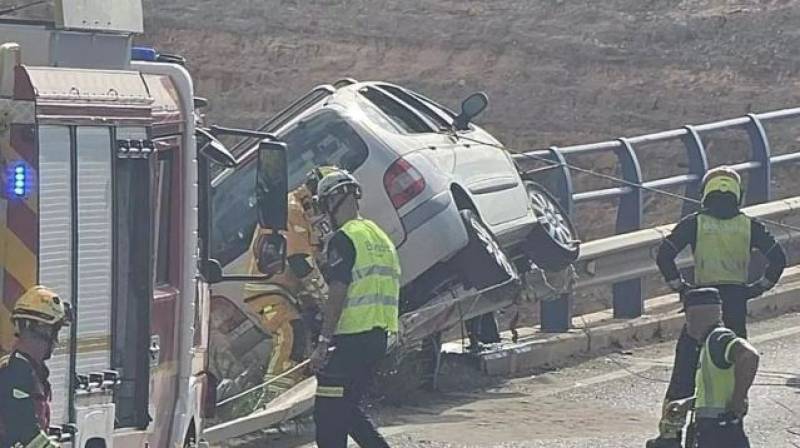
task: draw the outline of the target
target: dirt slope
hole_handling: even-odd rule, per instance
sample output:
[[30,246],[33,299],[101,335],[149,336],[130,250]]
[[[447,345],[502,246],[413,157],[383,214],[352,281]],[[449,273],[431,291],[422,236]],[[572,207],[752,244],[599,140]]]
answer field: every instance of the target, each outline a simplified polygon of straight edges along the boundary
[[[315,85],[346,77],[389,80],[415,88],[452,106],[474,90],[487,90],[493,103],[480,121],[512,147],[527,148],[592,141],[653,131],[800,104],[800,27],[800,0],[582,0],[234,0],[144,0],[147,33],[138,41],[155,44],[163,50],[184,54],[198,82],[197,92],[212,99],[211,119],[222,124],[255,125]],[[661,145],[641,152],[646,177],[682,172],[683,152],[679,146]],[[742,134],[729,133],[709,142],[712,163],[740,161],[747,155]],[[589,206],[578,211],[582,234],[591,237],[610,232],[614,208]],[[648,199],[648,224],[675,220],[679,207],[674,201]],[[796,128],[784,125],[772,142],[777,153],[796,145]],[[606,172],[613,172],[614,157],[575,161]],[[792,188],[785,169],[777,171],[780,193],[787,196]],[[25,14],[43,13],[35,8]]]
[[[522,148],[593,141],[797,105],[800,97],[800,30],[800,1],[718,1],[635,0],[583,1],[549,0],[525,1],[391,0],[238,0],[229,3],[218,0],[145,1],[147,35],[140,40],[186,55],[198,80],[197,91],[212,98],[211,118],[221,123],[254,125],[313,86],[347,76],[359,79],[386,79],[418,89],[453,106],[471,91],[486,90],[492,99],[491,109],[479,120],[509,145]],[[646,177],[683,171],[681,148],[663,146],[643,150]],[[712,161],[719,163],[742,160],[746,155],[741,135],[730,134],[711,143]],[[587,237],[607,233],[614,209],[580,209],[581,230]],[[674,219],[679,206],[672,201],[647,202],[655,223]],[[796,145],[794,129],[781,129],[782,137],[774,151],[785,152],[789,143]],[[611,173],[613,157],[576,161]],[[789,185],[778,185],[786,195]]]

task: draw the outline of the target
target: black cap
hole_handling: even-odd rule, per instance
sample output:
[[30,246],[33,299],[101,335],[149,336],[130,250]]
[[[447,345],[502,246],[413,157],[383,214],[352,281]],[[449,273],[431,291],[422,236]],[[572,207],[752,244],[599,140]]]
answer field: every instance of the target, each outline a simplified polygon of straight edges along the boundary
[[682,294],[682,301],[685,309],[693,306],[704,305],[721,305],[722,301],[718,289],[708,287],[704,288],[689,289]]

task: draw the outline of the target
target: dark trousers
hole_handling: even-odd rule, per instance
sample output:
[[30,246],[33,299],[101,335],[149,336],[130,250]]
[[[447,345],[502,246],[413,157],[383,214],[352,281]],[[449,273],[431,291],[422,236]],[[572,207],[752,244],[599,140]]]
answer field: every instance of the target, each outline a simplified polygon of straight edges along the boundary
[[[687,397],[693,395],[695,390],[695,374],[699,360],[700,348],[699,342],[689,336],[684,325],[676,346],[674,362],[670,382],[666,394],[666,399],[670,401]],[[718,286],[723,302],[723,322],[726,327],[732,330],[740,337],[747,338],[746,322],[748,298],[744,287],[733,285]]]
[[380,360],[384,357],[387,347],[387,333],[380,328],[368,332],[351,335],[335,336],[333,343],[335,349],[327,363],[317,375],[318,389],[314,411],[314,418],[316,426],[316,441],[319,448],[346,448],[349,434],[361,448],[389,448],[388,444],[376,429],[364,410],[363,400]]
[[697,432],[697,448],[750,448],[749,440],[745,434],[742,423],[732,424],[728,424],[724,426],[720,426],[719,421],[712,419],[698,419],[696,424]]

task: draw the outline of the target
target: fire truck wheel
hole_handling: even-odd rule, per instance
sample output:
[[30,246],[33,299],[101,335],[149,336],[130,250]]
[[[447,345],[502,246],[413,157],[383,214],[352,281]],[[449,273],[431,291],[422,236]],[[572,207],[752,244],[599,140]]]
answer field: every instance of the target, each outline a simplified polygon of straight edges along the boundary
[[525,181],[528,197],[537,220],[536,224],[528,236],[524,246],[525,253],[531,261],[541,268],[547,271],[561,271],[575,261],[579,254],[579,239],[576,231],[566,212],[552,195],[541,185],[532,181]]
[[465,287],[472,287],[479,290],[488,287],[499,284],[511,278],[517,277],[517,272],[514,266],[497,241],[495,237],[473,210],[465,209],[460,212],[469,240],[467,246],[458,254],[456,261]]

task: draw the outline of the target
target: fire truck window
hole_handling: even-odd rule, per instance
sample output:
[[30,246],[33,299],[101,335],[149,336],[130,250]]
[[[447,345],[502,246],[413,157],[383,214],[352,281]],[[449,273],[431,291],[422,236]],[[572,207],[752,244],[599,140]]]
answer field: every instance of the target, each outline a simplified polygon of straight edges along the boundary
[[163,151],[159,153],[155,174],[154,191],[158,199],[155,232],[156,263],[155,282],[156,285],[166,285],[170,283],[169,272],[169,251],[171,220],[172,176],[172,151]]

